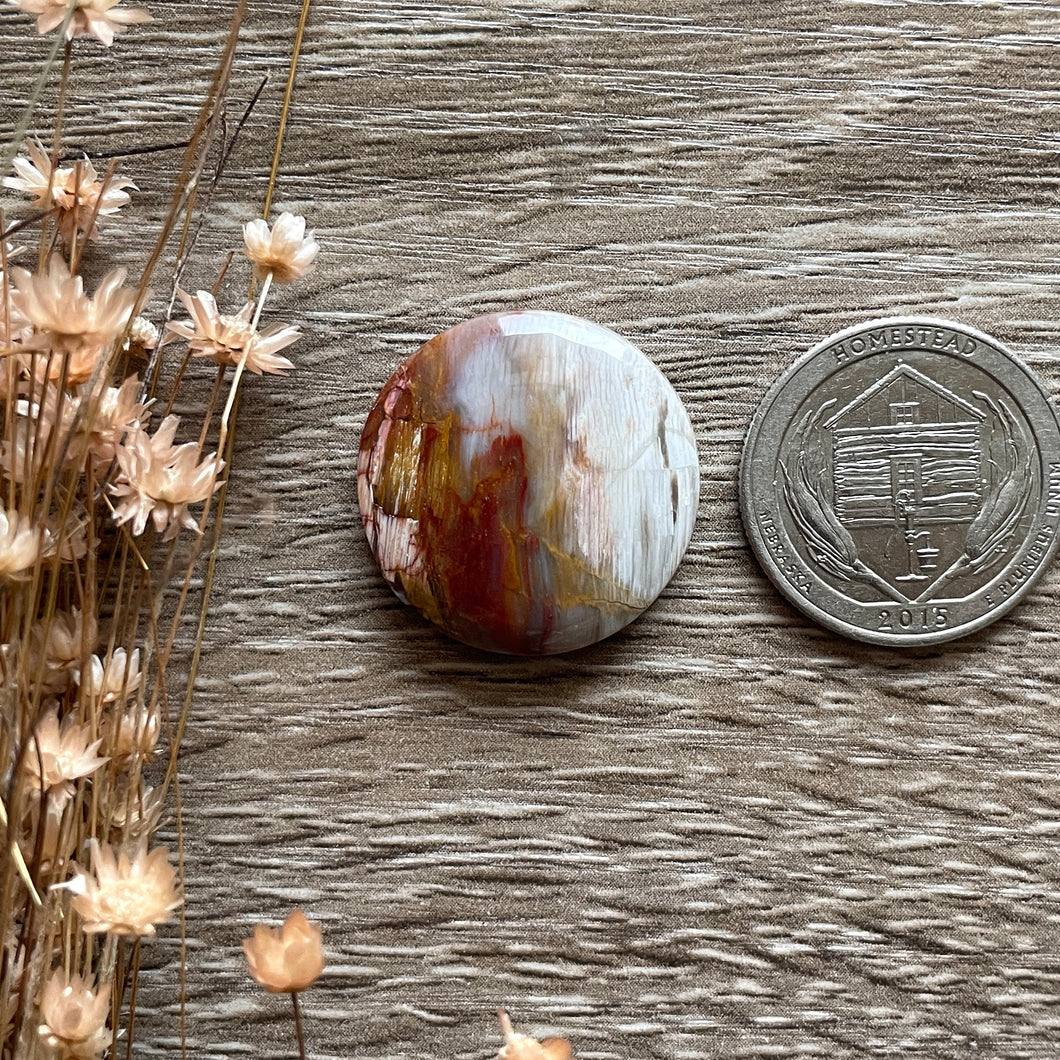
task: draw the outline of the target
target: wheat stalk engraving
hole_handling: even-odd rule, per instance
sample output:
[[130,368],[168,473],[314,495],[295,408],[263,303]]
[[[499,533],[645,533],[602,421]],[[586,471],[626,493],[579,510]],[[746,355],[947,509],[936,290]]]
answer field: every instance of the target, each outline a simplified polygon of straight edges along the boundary
[[995,566],[1007,556],[1006,545],[1017,530],[1038,484],[1038,468],[1032,457],[1034,448],[1025,430],[1002,399],[995,401],[982,392],[973,391],[973,395],[990,408],[1000,429],[991,440],[988,458],[991,475],[990,488],[977,514],[970,524],[962,554],[914,601],[918,603],[926,601],[951,580],[961,576],[978,574]]

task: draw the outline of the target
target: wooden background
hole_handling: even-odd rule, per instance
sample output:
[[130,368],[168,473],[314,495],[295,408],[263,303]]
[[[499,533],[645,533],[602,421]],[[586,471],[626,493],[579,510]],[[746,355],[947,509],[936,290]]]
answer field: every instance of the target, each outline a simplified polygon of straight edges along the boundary
[[[738,518],[736,478],[742,435],[763,391],[791,359],[830,332],[878,314],[926,312],[983,328],[1014,347],[1058,389],[1060,8],[1054,0],[533,0],[479,4],[421,0],[314,0],[276,205],[307,213],[325,249],[313,277],[278,296],[268,316],[305,326],[293,377],[248,382],[213,620],[182,772],[188,856],[189,1055],[198,1059],[291,1054],[289,1006],[249,983],[238,946],[253,922],[301,906],[324,923],[330,969],[303,1001],[313,1055],[381,1060],[489,1058],[498,1046],[493,1010],[504,1003],[524,1029],[570,1037],[582,1058],[1054,1058],[1060,1054],[1060,759],[1056,572],[1017,611],[980,634],[935,650],[871,650],[816,628],[780,599],[751,556]],[[434,332],[484,311],[516,306],[554,308],[602,321],[640,345],[676,385],[696,423],[704,472],[700,520],[685,563],[655,608],[620,636],[569,657],[527,662],[488,656],[449,642],[398,603],[372,567],[354,506],[355,445],[371,399],[399,360]],[[90,41],[77,48],[67,142],[95,152],[185,137],[224,36],[230,1],[151,0],[154,18],[106,51]],[[296,6],[253,3],[231,91],[234,115],[265,73],[270,79],[220,194],[187,284],[208,286],[239,225],[260,210]],[[177,1057],[176,927],[149,946],[137,1055]],[[97,255],[135,260],[161,214],[176,157],[162,153],[126,165],[142,192]],[[46,50],[24,16],[8,8],[0,16],[5,143]],[[48,129],[55,89],[47,92],[37,126]],[[236,306],[244,290],[241,276],[225,292]]]

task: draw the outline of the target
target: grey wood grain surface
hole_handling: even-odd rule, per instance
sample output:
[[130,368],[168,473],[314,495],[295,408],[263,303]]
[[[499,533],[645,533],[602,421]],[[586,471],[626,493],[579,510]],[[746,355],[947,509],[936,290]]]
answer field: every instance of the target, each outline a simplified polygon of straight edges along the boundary
[[[306,328],[291,379],[252,379],[245,394],[217,597],[182,770],[187,853],[189,1056],[290,1055],[289,1005],[249,983],[238,947],[253,922],[301,906],[324,923],[330,969],[303,1000],[313,1056],[433,1060],[493,1056],[499,1004],[526,1030],[568,1036],[583,1058],[964,1057],[1051,1060],[1060,1054],[1060,790],[1058,574],[1050,574],[1021,608],[980,634],[931,651],[866,649],[817,628],[780,599],[751,557],[738,516],[736,474],[743,432],[763,391],[791,359],[830,332],[875,315],[912,312],[946,316],[994,333],[1059,389],[1060,10],[1054,1],[571,0],[474,4],[407,0],[314,0],[276,202],[309,215],[324,248],[319,269],[269,310]],[[397,602],[373,568],[354,508],[354,449],[371,399],[399,360],[436,331],[481,312],[515,306],[560,309],[608,324],[642,347],[683,395],[700,437],[704,489],[698,526],[684,566],[654,608],[620,636],[572,656],[530,662],[487,656],[446,640]],[[224,36],[226,5],[153,0],[154,21],[105,50],[78,46],[67,138],[90,151],[173,141],[186,134]],[[233,116],[266,73],[270,79],[223,185],[187,285],[205,285],[261,203],[296,5],[253,4],[231,94]],[[177,1056],[176,928],[150,945],[137,1055]],[[163,153],[126,166],[142,193],[100,254],[133,257],[162,212],[176,157]],[[17,11],[0,12],[3,136],[8,137],[46,49]]]

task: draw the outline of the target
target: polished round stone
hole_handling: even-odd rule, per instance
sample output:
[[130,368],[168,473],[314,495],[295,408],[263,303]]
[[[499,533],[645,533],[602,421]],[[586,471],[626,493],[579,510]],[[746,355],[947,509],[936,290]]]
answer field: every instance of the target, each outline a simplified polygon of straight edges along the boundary
[[670,580],[687,547],[696,515],[699,485],[697,449],[688,415],[671,385],[637,347],[602,326],[560,313],[532,311],[488,315],[460,324],[430,340],[397,368],[374,404],[362,434],[358,464],[358,500],[368,539],[381,569],[394,591],[453,637],[486,650],[529,655],[552,654],[584,647],[618,631],[649,606]]

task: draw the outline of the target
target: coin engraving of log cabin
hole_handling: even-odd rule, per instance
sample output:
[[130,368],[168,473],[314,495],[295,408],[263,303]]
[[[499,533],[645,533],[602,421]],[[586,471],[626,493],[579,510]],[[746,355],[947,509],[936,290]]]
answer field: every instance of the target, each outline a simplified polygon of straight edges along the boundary
[[834,505],[839,521],[850,527],[950,524],[970,522],[980,509],[982,487],[982,432],[985,413],[924,374],[905,364],[899,364],[835,414],[823,426],[834,433],[833,466]]

